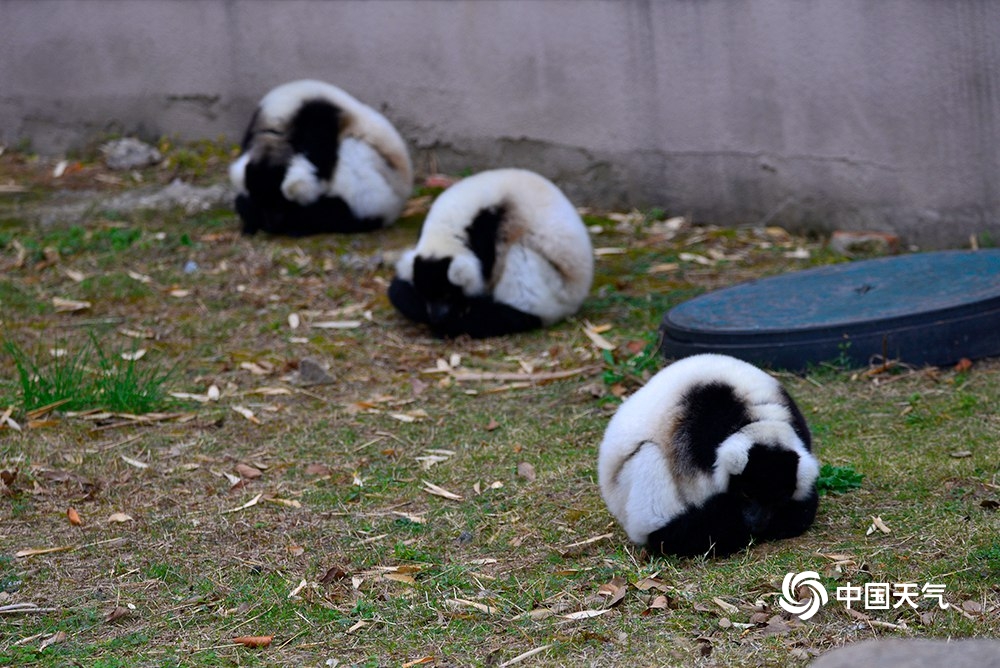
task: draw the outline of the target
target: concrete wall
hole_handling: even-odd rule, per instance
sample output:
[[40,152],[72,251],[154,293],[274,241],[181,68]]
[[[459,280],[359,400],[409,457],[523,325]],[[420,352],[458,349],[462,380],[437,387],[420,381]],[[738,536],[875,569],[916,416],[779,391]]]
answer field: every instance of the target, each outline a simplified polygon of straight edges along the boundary
[[533,168],[556,180],[579,205],[661,207],[724,225],[773,222],[798,228],[891,230],[924,247],[961,246],[976,232],[1000,241],[1000,2],[985,0],[291,0],[277,2],[222,0],[0,0],[0,141],[12,144],[27,137],[40,152],[62,151],[109,131],[190,138],[226,136],[237,141],[257,99],[271,86],[293,78],[316,77],[334,82],[389,115],[412,145],[418,166],[446,171],[515,165]]

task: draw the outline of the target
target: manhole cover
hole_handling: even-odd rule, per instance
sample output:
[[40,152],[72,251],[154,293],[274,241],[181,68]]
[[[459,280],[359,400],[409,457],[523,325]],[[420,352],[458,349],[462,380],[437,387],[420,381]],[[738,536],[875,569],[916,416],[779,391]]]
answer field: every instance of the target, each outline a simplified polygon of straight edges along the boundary
[[916,365],[950,365],[965,357],[972,359],[1000,354],[1000,250],[925,252],[921,253],[848,263],[800,271],[741,284],[702,295],[668,311],[661,325],[663,354],[670,359],[705,352],[725,353],[759,365],[795,370],[825,361],[842,360],[854,365],[867,365],[875,355]]

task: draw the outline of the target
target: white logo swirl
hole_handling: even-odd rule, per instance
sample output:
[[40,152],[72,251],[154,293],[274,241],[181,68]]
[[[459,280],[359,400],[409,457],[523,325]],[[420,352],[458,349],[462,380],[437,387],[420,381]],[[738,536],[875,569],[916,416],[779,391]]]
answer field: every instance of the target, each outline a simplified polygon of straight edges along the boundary
[[[824,586],[819,580],[819,574],[814,571],[804,571],[800,573],[788,573],[784,578],[782,584],[781,598],[778,603],[782,609],[797,616],[802,620],[807,620],[816,614],[821,606],[828,602],[828,594]],[[797,592],[802,585],[807,588],[813,593],[811,597],[802,601],[798,601]]]

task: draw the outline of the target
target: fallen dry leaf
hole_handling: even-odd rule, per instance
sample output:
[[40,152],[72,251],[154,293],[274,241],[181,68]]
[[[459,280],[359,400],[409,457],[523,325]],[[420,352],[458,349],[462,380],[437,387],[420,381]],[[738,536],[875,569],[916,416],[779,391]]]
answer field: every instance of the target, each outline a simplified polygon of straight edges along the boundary
[[141,461],[129,457],[124,455],[120,455],[121,459],[128,464],[134,467],[141,469],[145,469],[149,467],[149,465]]
[[242,636],[233,638],[232,642],[252,648],[261,648],[269,646],[273,640],[273,636]]
[[447,188],[462,179],[446,174],[434,173],[432,174],[428,174],[424,179],[424,185],[428,188]]
[[223,477],[225,477],[231,486],[231,491],[239,486],[243,486],[244,480],[238,476],[228,472],[224,471],[220,473],[212,472]]
[[454,451],[442,449],[427,449],[425,455],[415,457],[415,460],[419,462],[422,469],[429,470],[433,465],[447,460],[456,453]]
[[184,392],[169,392],[168,394],[172,397],[179,399],[196,401],[202,403],[206,403],[212,400],[208,395],[196,394]]
[[528,618],[536,621],[546,619],[555,615],[555,611],[550,608],[534,608],[534,609],[516,616],[511,619],[521,619]]
[[109,516],[108,521],[115,523],[122,523],[132,521],[134,521],[130,515],[120,512],[115,512]]
[[[72,400],[69,397],[26,412],[25,415],[29,420],[33,420],[41,418],[56,408]],[[13,405],[0,418],[10,415],[13,410]]]
[[369,622],[364,620],[360,620],[354,624],[346,630],[345,634],[351,634],[362,628],[369,625]]
[[650,602],[647,608],[647,612],[654,610],[665,610],[670,608],[669,599],[664,595],[660,594],[655,596]]
[[322,584],[330,584],[336,581],[343,580],[349,577],[350,575],[343,567],[335,565],[329,568],[323,576],[318,580]]
[[389,413],[389,416],[399,421],[406,423],[412,423],[420,419],[428,418],[428,414],[423,409],[418,409],[410,412],[393,412]]
[[605,608],[603,609],[596,609],[584,610],[563,615],[559,615],[565,619],[576,620],[582,620],[591,618],[611,612],[611,608]]
[[435,662],[437,657],[431,656],[426,656],[402,664],[402,668],[411,668],[414,666]]
[[127,607],[117,606],[104,616],[104,623],[111,623],[129,615],[130,611]]
[[[11,417],[15,407],[11,404],[0,416],[0,427],[8,427],[19,432],[21,431],[20,426]],[[28,416],[30,420],[33,412],[29,412]]]
[[779,615],[774,615],[769,619],[767,625],[760,631],[765,635],[779,635],[787,633],[791,631],[791,625]]
[[636,355],[642,352],[645,348],[647,344],[645,340],[629,340],[625,345],[625,349],[632,355]]
[[60,631],[45,639],[38,647],[38,651],[40,652],[51,645],[61,643],[67,640],[68,636],[64,631]]
[[283,387],[273,387],[264,386],[249,391],[250,393],[259,394],[266,396],[291,395],[293,393],[290,389]]
[[306,587],[308,583],[306,579],[302,578],[296,587],[291,590],[287,596],[288,599],[292,599],[298,595],[300,591]]
[[646,273],[652,274],[667,273],[677,271],[680,266],[678,263],[669,262],[671,263],[658,263],[650,266]]
[[983,607],[979,602],[971,600],[965,600],[961,605],[962,610],[969,613],[976,614],[982,613]]
[[235,472],[245,479],[255,479],[261,477],[263,473],[258,469],[245,463],[237,463],[234,467]]
[[150,276],[133,271],[129,270],[126,274],[132,279],[144,284],[152,283],[152,279]]
[[300,501],[293,499],[288,499],[276,497],[268,494],[264,496],[263,500],[275,504],[293,508],[301,508],[302,506]]
[[884,534],[890,534],[891,530],[884,522],[880,516],[872,516],[872,523],[866,532],[866,535],[870,535],[877,530],[880,531]]
[[362,327],[362,321],[356,320],[342,320],[340,321],[323,321],[310,323],[310,327],[321,329],[350,329]]
[[56,312],[73,312],[90,309],[92,305],[89,301],[78,301],[56,297],[52,297],[52,302]]
[[17,557],[25,557],[73,550],[75,546],[60,546],[62,547],[46,548],[32,548],[18,551],[15,555]]
[[75,526],[79,526],[82,525],[82,520],[78,512],[72,507],[67,507],[67,517],[70,523]]
[[650,589],[656,589],[665,592],[669,591],[670,587],[665,583],[657,578],[647,577],[636,582],[634,586],[641,591],[647,591]]
[[718,597],[713,597],[712,601],[726,612],[726,613],[731,615],[739,613],[739,608],[734,605],[729,603]]
[[263,496],[263,493],[260,493],[250,500],[241,506],[227,510],[222,511],[223,514],[226,514],[236,512],[247,509],[256,505],[260,500]]
[[486,604],[459,598],[448,599],[448,604],[471,607],[488,614],[495,614],[499,611],[495,606],[491,606]]
[[553,646],[551,644],[547,644],[531,649],[516,656],[511,659],[500,664],[498,668],[506,668],[509,666],[516,664],[533,656],[547,650]]
[[254,375],[268,375],[274,371],[273,365],[266,361],[256,362],[251,362],[247,361],[240,364],[241,369],[249,371]]
[[627,252],[625,248],[621,247],[598,247],[593,250],[595,257],[600,257],[612,255],[619,255],[624,254]]
[[867,622],[872,620],[870,616],[860,611],[853,608],[844,608],[844,612],[849,616],[855,619]]
[[707,257],[701,255],[685,252],[681,252],[678,257],[681,261],[692,262],[706,266],[712,266],[716,263]]
[[583,331],[585,334],[598,349],[611,351],[615,349],[615,345],[611,343],[604,337],[594,329],[592,325],[583,326]]
[[434,495],[451,500],[460,501],[464,498],[460,495],[456,494],[425,480],[422,482],[424,486],[423,491],[428,493]]
[[260,420],[256,417],[252,411],[242,406],[232,406],[233,410],[241,415],[246,419],[254,424],[259,425],[261,424]]
[[309,475],[326,476],[332,474],[332,469],[324,464],[313,463],[306,466],[305,472]]
[[597,592],[599,596],[605,597],[605,607],[610,608],[616,605],[622,601],[627,593],[628,586],[627,579],[617,576],[610,581],[600,586]]

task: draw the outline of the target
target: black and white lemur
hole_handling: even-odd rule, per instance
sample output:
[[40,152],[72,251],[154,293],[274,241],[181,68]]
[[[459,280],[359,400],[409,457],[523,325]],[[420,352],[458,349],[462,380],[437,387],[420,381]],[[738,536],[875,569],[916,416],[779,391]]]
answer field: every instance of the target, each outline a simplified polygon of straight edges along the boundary
[[405,252],[396,264],[396,276],[388,290],[390,301],[406,318],[429,325],[435,336],[454,337],[464,334],[477,338],[505,335],[550,325],[578,311],[593,281],[594,261],[589,233],[573,205],[554,184],[534,172],[518,169],[500,169],[482,172],[454,184],[435,200],[423,225],[417,246]]
[[384,116],[333,85],[315,80],[298,80],[278,86],[262,97],[242,141],[242,153],[229,169],[230,178],[238,193],[234,205],[243,222],[243,233],[251,234],[258,231],[295,236],[332,232],[367,232],[393,223],[400,214],[413,186],[412,166],[404,140]]
[[607,505],[633,542],[646,546],[651,553],[689,556],[705,554],[725,555],[745,548],[752,542],[798,536],[813,523],[818,503],[816,484],[820,465],[811,452],[811,436],[805,420],[792,398],[773,377],[749,363],[724,355],[704,354],[683,358],[660,371],[622,404],[609,423],[599,450],[598,474],[601,493]]

